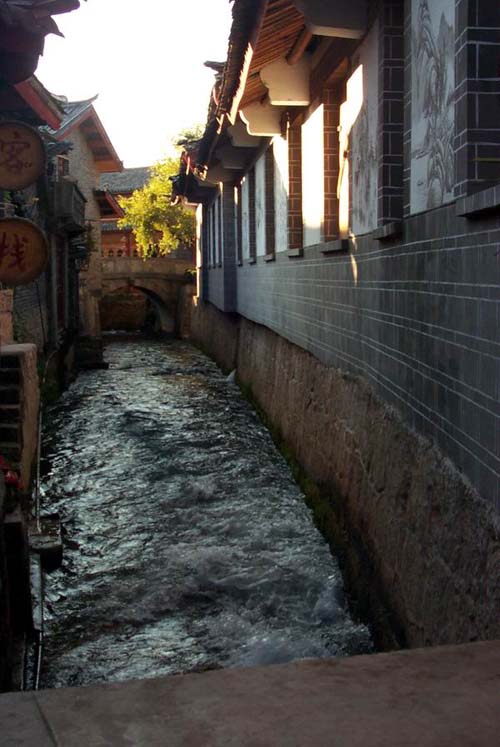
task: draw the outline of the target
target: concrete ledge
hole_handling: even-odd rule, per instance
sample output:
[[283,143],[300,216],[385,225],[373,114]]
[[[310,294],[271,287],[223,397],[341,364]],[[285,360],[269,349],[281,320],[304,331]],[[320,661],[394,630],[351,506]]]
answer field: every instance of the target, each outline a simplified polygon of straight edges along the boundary
[[339,747],[457,747],[461,745],[497,746],[500,729],[500,641],[418,650],[345,659],[311,660],[255,669],[232,669],[75,689],[66,689],[0,696],[0,720],[2,724],[2,745],[53,745],[149,745],[221,747],[325,747],[330,744]]
[[339,253],[345,253],[349,251],[351,247],[351,240],[348,238],[341,238],[328,242],[319,245],[321,253],[324,255],[327,255]]
[[394,222],[387,223],[374,230],[372,234],[373,239],[378,241],[382,241],[399,237],[403,234],[403,225],[402,221],[392,221]]
[[474,218],[486,213],[500,213],[500,184],[478,192],[467,197],[457,200],[456,205],[456,212],[457,216]]

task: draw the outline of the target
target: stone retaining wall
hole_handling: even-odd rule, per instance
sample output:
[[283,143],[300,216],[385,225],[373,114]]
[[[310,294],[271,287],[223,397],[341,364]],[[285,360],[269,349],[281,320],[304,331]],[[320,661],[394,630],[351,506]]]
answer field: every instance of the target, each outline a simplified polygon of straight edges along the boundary
[[4,483],[3,474],[0,470],[0,693],[10,688],[11,680],[11,658],[10,654],[12,645],[12,639],[10,625],[10,616],[8,584],[4,535],[4,508],[5,488]]
[[362,378],[321,363],[315,357],[262,326],[244,319],[223,314],[210,305],[199,301],[193,310],[192,337],[227,370],[237,367],[240,382],[247,387],[286,446],[319,489],[315,504],[318,519],[329,538],[339,543],[345,557],[347,577],[354,590],[367,589],[373,612],[378,612],[379,629],[384,615],[380,600],[387,611],[390,626],[400,644],[412,646],[450,644],[482,639],[500,638],[500,519],[492,507],[475,492],[447,458],[428,440],[410,430]]

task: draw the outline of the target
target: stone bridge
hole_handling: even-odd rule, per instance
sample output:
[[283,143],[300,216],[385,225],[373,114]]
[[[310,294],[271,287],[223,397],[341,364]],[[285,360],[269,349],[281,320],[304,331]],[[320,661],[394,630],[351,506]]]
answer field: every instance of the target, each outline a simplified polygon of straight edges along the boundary
[[177,330],[178,309],[182,299],[182,289],[191,283],[189,272],[194,266],[191,260],[168,257],[150,258],[145,260],[139,257],[125,257],[102,258],[102,283],[101,320],[103,329],[113,327],[112,321],[115,317],[113,310],[128,297],[132,302],[138,291],[151,301],[158,315],[161,331],[171,333]]

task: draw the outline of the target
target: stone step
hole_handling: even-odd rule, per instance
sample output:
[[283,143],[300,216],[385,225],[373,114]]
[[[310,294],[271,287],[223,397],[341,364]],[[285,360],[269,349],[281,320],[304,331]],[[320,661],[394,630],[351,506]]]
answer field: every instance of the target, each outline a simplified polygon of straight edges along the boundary
[[2,423],[0,419],[0,442],[8,442],[19,443],[21,439],[22,431],[20,422],[8,423]]
[[0,406],[12,404],[15,405],[21,402],[22,391],[20,387],[10,386],[0,386]]
[[12,464],[14,462],[18,463],[20,461],[22,453],[22,446],[20,443],[12,442],[0,442],[0,455],[4,457],[6,460]]
[[0,423],[16,423],[20,422],[21,418],[21,409],[19,404],[0,404]]
[[0,369],[0,386],[21,386],[21,373],[19,369]]
[[0,355],[0,369],[20,369],[21,363],[21,358],[17,355]]

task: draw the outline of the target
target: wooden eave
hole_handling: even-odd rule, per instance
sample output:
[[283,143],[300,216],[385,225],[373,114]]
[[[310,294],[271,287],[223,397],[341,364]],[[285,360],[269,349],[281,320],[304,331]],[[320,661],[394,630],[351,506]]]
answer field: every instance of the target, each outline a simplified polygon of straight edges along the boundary
[[267,95],[267,89],[262,82],[259,75],[261,69],[272,62],[289,54],[305,28],[304,16],[290,0],[269,0],[255,50],[252,57],[243,96],[239,108],[247,106],[253,102],[265,99]]
[[27,80],[14,85],[16,91],[28,105],[38,116],[43,123],[56,130],[60,127],[64,114],[52,96],[34,76]]
[[19,119],[33,126],[48,126],[53,129],[57,129],[63,120],[64,114],[53,97],[34,76],[27,80],[13,85],[5,84],[0,87],[0,112],[3,118]]
[[114,196],[106,190],[101,190],[95,189],[94,194],[100,210],[101,219],[108,220],[117,219],[124,216],[124,212]]

